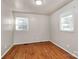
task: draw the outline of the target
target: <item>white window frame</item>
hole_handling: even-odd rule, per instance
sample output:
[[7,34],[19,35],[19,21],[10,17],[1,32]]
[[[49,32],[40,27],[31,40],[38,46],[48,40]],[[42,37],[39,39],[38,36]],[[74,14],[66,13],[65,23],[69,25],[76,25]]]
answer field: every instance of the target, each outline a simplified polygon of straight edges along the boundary
[[[16,17],[16,22],[15,20],[16,25],[15,23],[15,29],[18,31],[28,31],[29,29],[29,18],[27,17]],[[22,24],[21,24],[23,19],[24,23]],[[24,25],[25,27],[26,28],[23,27]],[[19,20],[20,20],[20,21],[19,22]],[[20,28],[19,29],[19,27],[20,27]]]
[[60,30],[66,32],[73,32],[74,30],[74,21],[72,12],[66,12],[60,16]]

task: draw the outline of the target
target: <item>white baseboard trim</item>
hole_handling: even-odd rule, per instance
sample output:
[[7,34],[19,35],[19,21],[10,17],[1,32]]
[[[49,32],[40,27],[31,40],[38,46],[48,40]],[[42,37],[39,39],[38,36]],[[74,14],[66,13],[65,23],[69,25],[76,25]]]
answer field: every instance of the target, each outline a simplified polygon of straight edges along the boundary
[[1,58],[6,55],[6,53],[13,47],[13,43],[5,52],[1,57]]
[[50,41],[51,42],[57,46],[64,50],[73,56],[77,58],[79,57],[65,49],[59,45],[54,42]]
[[[13,43],[13,45],[19,45],[19,44],[31,44],[31,43],[37,43],[37,42],[45,42],[46,40],[45,41],[23,42],[22,43]],[[48,41],[48,40],[47,41]]]

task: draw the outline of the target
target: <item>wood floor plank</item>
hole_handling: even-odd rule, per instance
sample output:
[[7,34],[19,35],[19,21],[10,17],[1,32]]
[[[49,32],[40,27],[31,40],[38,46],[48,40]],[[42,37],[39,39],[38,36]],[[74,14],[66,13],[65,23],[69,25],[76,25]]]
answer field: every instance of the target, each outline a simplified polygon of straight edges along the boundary
[[20,45],[16,45],[1,59],[78,59],[74,57],[65,51],[58,47],[54,44],[50,42],[41,42],[43,43],[38,43],[30,44],[26,45],[28,44],[23,45],[25,44]]

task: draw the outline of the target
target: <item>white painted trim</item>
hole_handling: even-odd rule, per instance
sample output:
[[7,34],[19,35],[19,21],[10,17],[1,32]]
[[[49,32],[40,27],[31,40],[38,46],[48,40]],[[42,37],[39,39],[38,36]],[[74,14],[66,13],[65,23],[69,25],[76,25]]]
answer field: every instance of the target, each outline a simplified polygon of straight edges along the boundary
[[50,40],[46,40],[42,41],[38,41],[28,42],[17,43],[13,43],[13,45],[25,44],[29,44],[33,43],[42,42],[48,41]]
[[4,53],[1,57],[1,58],[6,55],[6,53],[13,47],[13,43]]
[[76,55],[72,53],[67,50],[56,43],[51,41],[49,42],[51,42],[57,46],[64,50],[73,56],[77,58],[79,57],[77,56]]
[[48,13],[43,13],[31,12],[27,12],[17,11],[13,11],[13,13],[19,13],[30,14],[41,15],[47,15],[48,17]]

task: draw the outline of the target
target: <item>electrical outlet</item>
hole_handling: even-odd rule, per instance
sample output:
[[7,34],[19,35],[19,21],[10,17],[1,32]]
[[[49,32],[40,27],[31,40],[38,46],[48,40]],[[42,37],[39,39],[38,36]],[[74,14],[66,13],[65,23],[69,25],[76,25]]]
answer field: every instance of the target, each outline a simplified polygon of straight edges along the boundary
[[77,54],[77,51],[73,51],[73,53]]
[[5,43],[5,47],[6,49],[6,45]]
[[67,48],[70,48],[70,45],[66,45]]
[[5,44],[4,48],[6,49],[6,41]]

